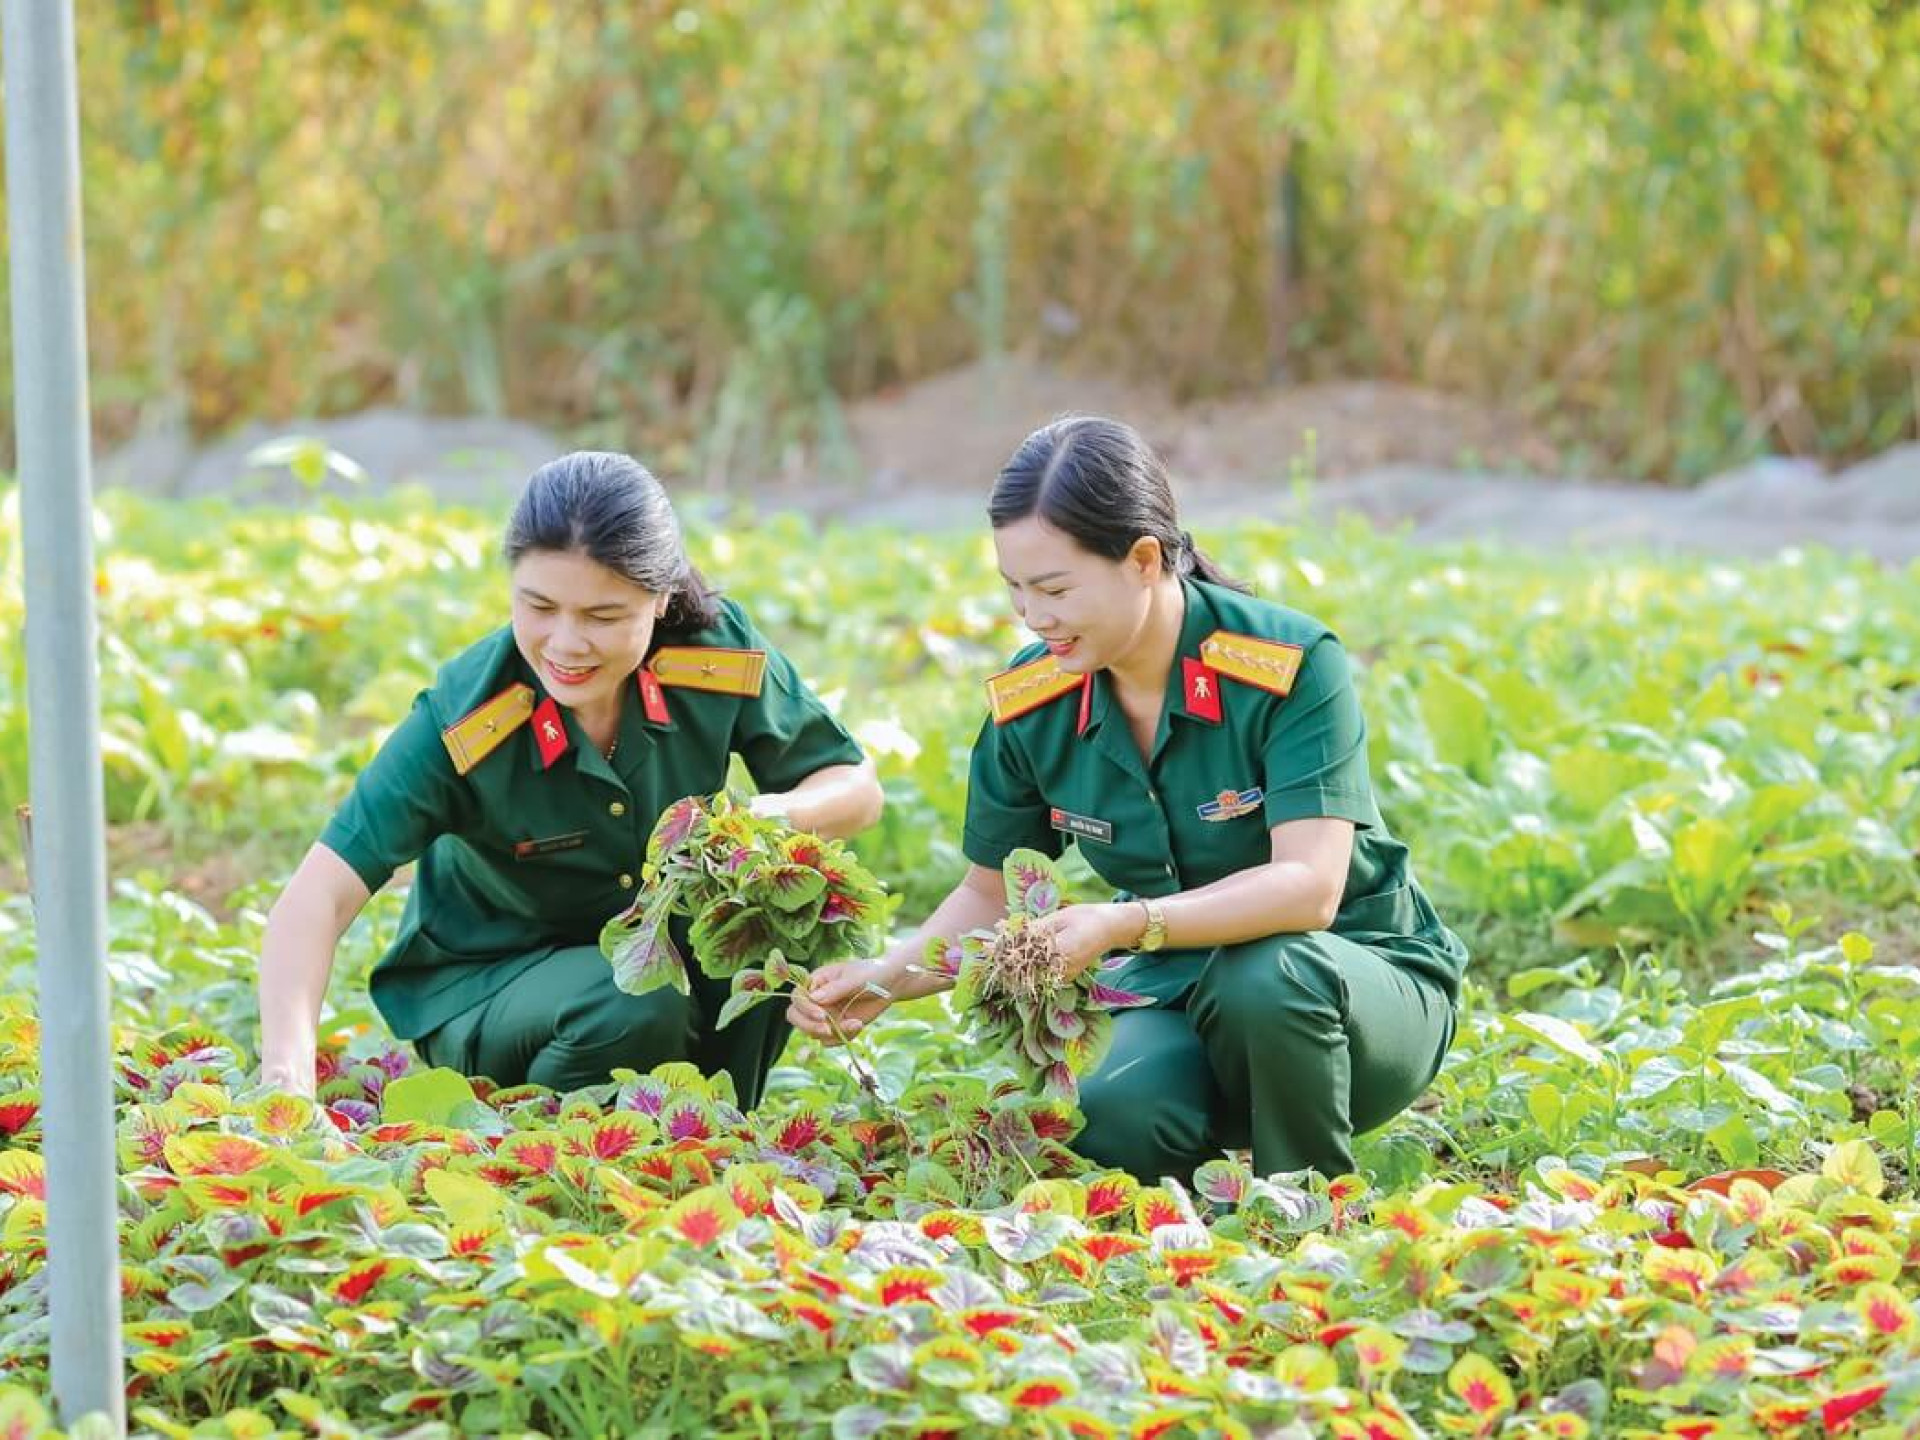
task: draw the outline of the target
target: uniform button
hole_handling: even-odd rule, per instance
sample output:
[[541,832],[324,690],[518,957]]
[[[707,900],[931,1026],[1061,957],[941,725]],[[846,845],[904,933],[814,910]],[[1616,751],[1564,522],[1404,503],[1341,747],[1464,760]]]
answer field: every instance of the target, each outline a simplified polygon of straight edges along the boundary
[[626,808],[622,802],[614,801],[609,806],[609,812],[612,816],[617,817],[623,816]]
[[632,889],[634,882],[631,874],[622,872],[618,877],[618,883],[621,889]]
[[1146,793],[1150,802],[1157,804],[1159,803],[1159,798],[1157,794],[1153,789],[1149,788]]
[[1166,873],[1170,877],[1176,877],[1176,872],[1175,867],[1171,864],[1169,864],[1165,867]]

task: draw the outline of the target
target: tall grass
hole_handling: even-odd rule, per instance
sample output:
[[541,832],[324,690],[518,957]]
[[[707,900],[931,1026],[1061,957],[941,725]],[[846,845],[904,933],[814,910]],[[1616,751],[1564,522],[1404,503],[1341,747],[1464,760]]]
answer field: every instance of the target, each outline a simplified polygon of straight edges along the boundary
[[712,475],[776,471],[836,440],[840,400],[1003,349],[1038,346],[1205,396],[1292,375],[1360,374],[1418,380],[1509,404],[1560,440],[1576,465],[1686,478],[1762,450],[1850,455],[1915,433],[1920,369],[1920,9],[1865,0],[1105,0],[710,0],[706,3],[431,0],[400,6],[309,0],[279,5],[79,0],[95,393],[111,433],[146,417],[213,429],[244,415],[340,409],[377,401],[528,414],[623,440]]

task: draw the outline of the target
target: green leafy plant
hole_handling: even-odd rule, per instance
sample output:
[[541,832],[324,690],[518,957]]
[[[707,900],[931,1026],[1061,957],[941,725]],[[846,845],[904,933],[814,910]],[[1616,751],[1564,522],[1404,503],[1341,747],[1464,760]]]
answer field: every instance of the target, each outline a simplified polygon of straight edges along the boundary
[[[102,703],[116,883],[109,901],[128,1409],[143,1433],[184,1436],[517,1433],[919,1434],[1772,1435],[1905,1433],[1920,1403],[1920,972],[1912,965],[1920,801],[1920,576],[1815,552],[1769,563],[1415,546],[1350,525],[1305,535],[1250,521],[1219,540],[1227,568],[1367,642],[1361,683],[1382,806],[1473,955],[1455,1045],[1420,1103],[1356,1142],[1357,1177],[1262,1176],[1226,1155],[1176,1185],[1088,1169],[1071,1104],[1032,1093],[1033,1061],[987,1050],[939,997],[895,1005],[844,1049],[792,1043],[751,1114],[722,1075],[673,1064],[569,1096],[421,1071],[372,1014],[364,986],[406,898],[385,888],[346,938],[329,998],[314,1102],[254,1086],[260,912],[432,664],[499,620],[498,516],[369,494],[347,509],[324,490],[299,514],[101,496]],[[954,876],[978,683],[1012,644],[983,550],[781,519],[692,533],[697,558],[767,625],[880,765],[889,807],[859,850],[910,919],[930,911]],[[10,824],[0,837],[0,1434],[48,1422],[47,1211],[34,924]],[[0,789],[26,793],[24,660],[0,663]],[[739,995],[776,985],[797,949],[781,944],[733,972]],[[11,491],[0,495],[0,554],[21,546]],[[0,626],[20,626],[20,591],[0,583]]]
[[1064,886],[1054,861],[1036,851],[1018,848],[1003,864],[1009,916],[992,929],[971,931],[951,942],[937,936],[928,942],[925,958],[928,967],[955,980],[952,998],[955,1009],[970,1016],[976,1030],[1000,1049],[1047,1097],[1072,1102],[1078,1097],[1078,1078],[1095,1068],[1111,1046],[1112,1011],[1150,1003],[1145,998],[1102,983],[1095,972],[1121,963],[1117,959],[1068,977],[1064,958],[1045,929],[1033,923],[1061,908]]
[[842,843],[794,830],[780,820],[755,815],[724,792],[710,800],[689,796],[664,811],[647,843],[643,891],[632,907],[605,925],[600,942],[613,967],[617,986],[628,993],[643,994],[667,984],[687,993],[686,963],[670,930],[674,919],[689,920],[688,944],[705,975],[733,981],[733,991],[717,1022],[722,1026],[795,983],[815,966],[867,953],[878,945],[884,909],[884,889]]

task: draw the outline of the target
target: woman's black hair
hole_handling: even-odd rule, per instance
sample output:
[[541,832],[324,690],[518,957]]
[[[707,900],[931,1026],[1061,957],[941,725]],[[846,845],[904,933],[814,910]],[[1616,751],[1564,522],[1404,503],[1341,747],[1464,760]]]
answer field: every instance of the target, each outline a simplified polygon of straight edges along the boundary
[[999,473],[988,502],[989,521],[996,530],[1035,514],[1094,554],[1113,560],[1123,559],[1143,535],[1158,539],[1169,572],[1247,593],[1249,587],[1225,573],[1195,545],[1190,534],[1179,526],[1167,466],[1136,430],[1120,421],[1094,416],[1065,416],[1030,433]]
[[630,456],[611,452],[578,451],[555,459],[534,472],[515,506],[504,534],[503,553],[510,566],[530,551],[580,553],[644,589],[671,597],[655,633],[684,634],[706,628],[719,621],[717,593],[689,562],[678,521],[663,487],[650,471]]

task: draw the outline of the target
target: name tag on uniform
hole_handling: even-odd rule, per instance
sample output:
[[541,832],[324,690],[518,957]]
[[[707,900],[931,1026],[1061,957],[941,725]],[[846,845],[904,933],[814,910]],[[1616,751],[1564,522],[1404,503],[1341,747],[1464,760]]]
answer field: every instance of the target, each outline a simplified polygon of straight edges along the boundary
[[1200,819],[1212,822],[1223,822],[1249,814],[1261,806],[1265,793],[1259,786],[1242,790],[1222,790],[1211,800],[1200,804],[1197,808]]
[[1111,844],[1113,839],[1113,825],[1109,822],[1068,812],[1054,806],[1050,811],[1050,825],[1055,830],[1094,840],[1102,843]]
[[582,830],[552,837],[519,841],[514,846],[515,859],[521,860],[582,847],[586,842],[589,832]]

